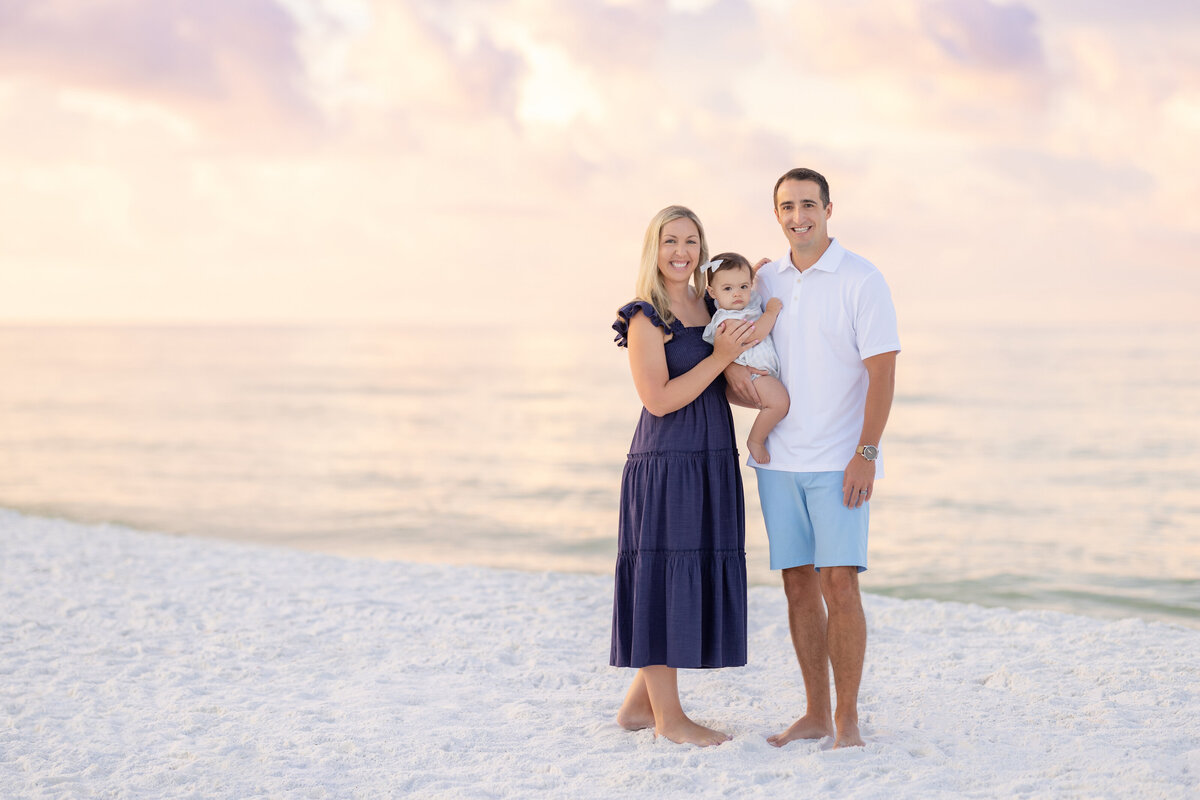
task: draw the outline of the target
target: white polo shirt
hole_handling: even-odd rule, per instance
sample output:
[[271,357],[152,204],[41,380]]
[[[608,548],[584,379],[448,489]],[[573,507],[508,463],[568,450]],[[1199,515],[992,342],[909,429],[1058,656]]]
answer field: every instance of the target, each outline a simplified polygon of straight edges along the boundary
[[[790,395],[790,411],[766,439],[771,463],[760,467],[751,456],[749,466],[773,470],[807,472],[843,470],[855,452],[862,430],[869,378],[863,359],[900,349],[896,314],[889,289],[882,275],[870,262],[842,247],[834,238],[820,260],[802,273],[793,266],[789,252],[782,258],[764,265],[758,273],[756,289],[764,299],[778,297],[784,305],[772,332],[781,367],[781,378]],[[877,463],[876,477],[883,477],[882,458]]]

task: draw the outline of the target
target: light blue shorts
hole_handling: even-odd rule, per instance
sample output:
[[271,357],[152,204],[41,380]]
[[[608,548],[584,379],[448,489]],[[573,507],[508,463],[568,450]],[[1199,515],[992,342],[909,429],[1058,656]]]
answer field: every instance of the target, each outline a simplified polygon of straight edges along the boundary
[[775,570],[812,564],[816,568],[839,566],[856,566],[859,572],[866,571],[869,513],[868,502],[853,510],[843,504],[843,471],[813,472],[791,472],[756,468],[758,491],[770,545],[770,569]]

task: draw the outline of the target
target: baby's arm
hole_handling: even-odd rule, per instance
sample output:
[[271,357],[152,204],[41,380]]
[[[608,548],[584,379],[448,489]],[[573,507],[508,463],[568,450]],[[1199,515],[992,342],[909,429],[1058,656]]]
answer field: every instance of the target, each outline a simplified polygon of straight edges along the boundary
[[767,303],[764,312],[755,322],[756,330],[756,334],[760,340],[765,340],[773,328],[782,309],[782,302],[777,298],[772,297]]

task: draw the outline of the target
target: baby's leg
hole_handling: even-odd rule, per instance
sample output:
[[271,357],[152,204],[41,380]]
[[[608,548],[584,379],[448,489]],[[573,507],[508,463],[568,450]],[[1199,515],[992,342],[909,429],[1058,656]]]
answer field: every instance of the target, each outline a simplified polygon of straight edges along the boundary
[[765,445],[766,437],[787,413],[790,405],[790,400],[786,389],[780,380],[773,377],[764,375],[754,381],[762,406],[750,431],[747,444],[751,454],[757,463],[766,464],[770,462],[770,457]]

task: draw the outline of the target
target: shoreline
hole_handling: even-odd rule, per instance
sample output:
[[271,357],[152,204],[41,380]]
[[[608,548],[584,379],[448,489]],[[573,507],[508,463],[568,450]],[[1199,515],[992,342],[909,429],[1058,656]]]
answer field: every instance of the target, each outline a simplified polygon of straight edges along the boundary
[[829,740],[795,743],[779,751],[764,741],[795,718],[804,695],[789,643],[782,592],[762,586],[750,590],[750,664],[740,669],[681,672],[681,696],[696,720],[733,733],[733,742],[703,750],[621,730],[613,719],[632,672],[607,666],[611,581],[603,576],[369,560],[72,523],[0,511],[4,724],[0,731],[0,795],[29,797],[132,796],[478,797],[659,795],[771,797],[812,787],[856,797],[1183,797],[1200,787],[1200,632],[1178,625],[864,595],[870,640],[859,710],[867,747],[833,752]]
[[[939,581],[924,579],[916,583],[886,577],[874,568],[860,576],[863,593],[908,600],[929,600],[1019,611],[1048,610],[1111,621],[1134,618],[1171,624],[1200,631],[1200,581],[1161,577],[1154,581],[1135,575],[1084,574],[1030,575],[1007,573],[958,576]],[[0,505],[0,512],[91,527],[121,528],[214,543],[288,550],[340,558],[484,568],[538,574],[548,571],[610,578],[616,555],[614,538],[612,553],[599,563],[593,555],[539,554],[535,556],[472,551],[467,558],[461,550],[403,540],[397,543],[371,543],[350,538],[350,544],[332,535],[300,539],[267,536],[249,529],[244,536],[233,536],[230,532],[178,530],[160,531],[134,523],[86,521],[59,509],[24,509]],[[765,542],[753,541],[747,546],[748,586],[781,589],[778,573],[766,568]]]

